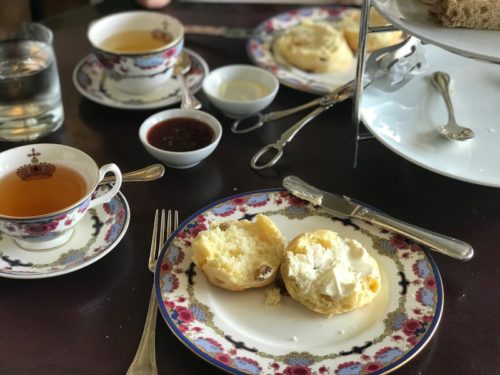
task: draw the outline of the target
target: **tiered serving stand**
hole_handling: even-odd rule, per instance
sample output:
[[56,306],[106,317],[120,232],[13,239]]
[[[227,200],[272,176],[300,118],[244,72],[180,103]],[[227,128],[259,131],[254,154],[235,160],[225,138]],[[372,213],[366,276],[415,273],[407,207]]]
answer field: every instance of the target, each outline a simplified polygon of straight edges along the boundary
[[[485,31],[452,29],[442,27],[427,17],[422,17],[422,10],[424,6],[427,11],[428,6],[418,0],[364,0],[361,11],[361,21],[359,41],[359,53],[356,74],[356,85],[352,118],[353,124],[353,167],[357,167],[359,146],[360,141],[374,138],[370,132],[360,133],[361,113],[361,100],[363,93],[363,73],[365,68],[366,50],[366,41],[368,33],[383,32],[401,30],[416,37],[425,43],[431,44],[462,56],[482,61],[500,64],[500,35],[493,32],[488,33],[488,40],[484,41]],[[372,6],[385,18],[391,22],[392,26],[382,27],[372,27],[368,26],[369,13]],[[410,19],[416,15],[414,19]]]

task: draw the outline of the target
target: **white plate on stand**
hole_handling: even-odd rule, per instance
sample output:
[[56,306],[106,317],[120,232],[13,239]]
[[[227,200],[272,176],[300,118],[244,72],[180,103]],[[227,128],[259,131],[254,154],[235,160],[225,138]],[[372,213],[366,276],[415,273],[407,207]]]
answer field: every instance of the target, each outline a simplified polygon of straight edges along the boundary
[[[361,104],[361,117],[368,130],[383,144],[407,160],[437,173],[460,180],[487,186],[500,187],[500,100],[500,65],[482,62],[457,55],[432,45],[424,45],[423,49],[428,65],[427,72],[417,76],[396,92],[385,92],[378,89],[376,82],[364,91]],[[473,129],[475,135],[474,139],[461,142],[448,140],[438,133],[438,128],[447,122],[447,113],[444,101],[429,79],[429,74],[439,70],[447,72],[451,78],[451,97],[458,123]]]
[[424,4],[421,0],[372,0],[372,3],[377,10],[394,25],[424,41],[437,45],[465,56],[479,58],[490,61],[500,62],[500,32],[495,30],[475,30],[459,28],[447,28],[440,25],[428,15],[429,5]]

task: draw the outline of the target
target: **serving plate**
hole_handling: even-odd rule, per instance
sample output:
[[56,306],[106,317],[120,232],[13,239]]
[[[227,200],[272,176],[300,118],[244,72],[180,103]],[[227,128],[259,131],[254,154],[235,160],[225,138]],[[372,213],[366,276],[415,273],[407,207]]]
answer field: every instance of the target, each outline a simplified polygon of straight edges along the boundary
[[344,12],[350,8],[340,6],[332,6],[328,7],[314,7],[291,10],[273,17],[263,22],[257,26],[252,37],[247,41],[247,54],[253,63],[270,71],[274,74],[283,85],[302,91],[320,95],[326,94],[332,91],[336,88],[354,79],[356,71],[356,60],[355,58],[349,68],[338,72],[316,74],[306,72],[289,65],[285,65],[278,62],[275,57],[272,50],[272,45],[276,35],[307,20],[315,21],[324,20],[328,20],[334,22],[340,20]]
[[[487,186],[500,187],[500,171],[498,167],[500,158],[500,126],[497,121],[500,116],[500,93],[498,89],[500,80],[500,66],[462,57],[432,45],[423,45],[423,52],[427,61],[427,72],[416,76],[404,86],[396,92],[386,92],[377,88],[377,82],[368,87],[363,94],[361,104],[361,117],[368,130],[383,144],[401,156],[414,163],[437,173],[460,180]],[[447,72],[451,77],[451,96],[457,120],[462,125],[472,128],[475,134],[474,139],[461,142],[447,140],[438,133],[438,128],[447,122],[447,113],[444,101],[429,79],[431,73],[439,70]]]
[[[380,374],[392,371],[414,357],[428,342],[437,328],[443,310],[443,291],[441,278],[434,262],[426,250],[408,240],[362,222],[348,221],[334,217],[280,189],[271,189],[236,195],[216,202],[198,211],[182,223],[170,238],[160,254],[155,275],[155,286],[159,307],[165,322],[179,340],[198,356],[213,365],[233,374],[330,374],[347,375],[372,373]],[[266,293],[264,288],[235,292],[226,291],[209,283],[202,272],[191,262],[191,243],[198,232],[207,228],[212,221],[249,218],[258,213],[266,214],[274,221],[288,241],[301,232],[321,228],[337,231],[340,235],[360,241],[378,262],[382,279],[382,290],[372,303],[360,309],[333,317],[327,317],[309,310],[289,297],[283,296],[280,304],[275,306],[265,305]]]
[[500,34],[498,31],[486,30],[476,30],[456,28],[447,28],[440,25],[428,15],[429,5],[424,4],[421,0],[372,0],[373,6],[387,19],[394,25],[426,42],[434,44],[467,57],[479,58],[490,61],[500,62]]

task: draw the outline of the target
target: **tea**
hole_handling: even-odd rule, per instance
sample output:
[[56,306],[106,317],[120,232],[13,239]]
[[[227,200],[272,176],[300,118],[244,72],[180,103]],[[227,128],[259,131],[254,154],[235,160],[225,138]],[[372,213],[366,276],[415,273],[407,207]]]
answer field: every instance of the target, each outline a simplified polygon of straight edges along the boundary
[[87,189],[86,183],[84,179],[79,173],[74,170],[64,166],[56,166],[55,172],[49,177],[26,180],[21,179],[14,171],[1,178],[0,179],[0,215],[19,217],[28,217],[42,215],[55,212],[71,206],[85,196]]
[[131,53],[146,52],[159,49],[163,47],[172,41],[172,37],[163,31],[157,30],[130,30],[117,33],[105,39],[99,46],[103,49],[118,52],[127,52]]

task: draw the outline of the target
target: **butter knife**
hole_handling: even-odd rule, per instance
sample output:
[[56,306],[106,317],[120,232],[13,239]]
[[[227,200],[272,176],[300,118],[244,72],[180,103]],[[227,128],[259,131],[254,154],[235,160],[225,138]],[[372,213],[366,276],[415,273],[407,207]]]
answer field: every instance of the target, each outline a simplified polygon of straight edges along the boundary
[[349,197],[343,196],[339,196],[323,191],[307,183],[295,176],[288,176],[283,179],[283,185],[290,193],[315,205],[320,206],[327,212],[345,217],[350,217],[355,218],[369,222],[387,230],[397,233],[431,249],[454,258],[466,261],[472,258],[474,253],[472,246],[460,240],[424,229],[404,222],[354,202]]
[[228,38],[240,38],[244,39],[249,37],[254,34],[254,30],[234,27],[235,28],[221,27],[212,26],[196,25],[184,25],[184,30],[185,34],[196,35],[218,36]]

